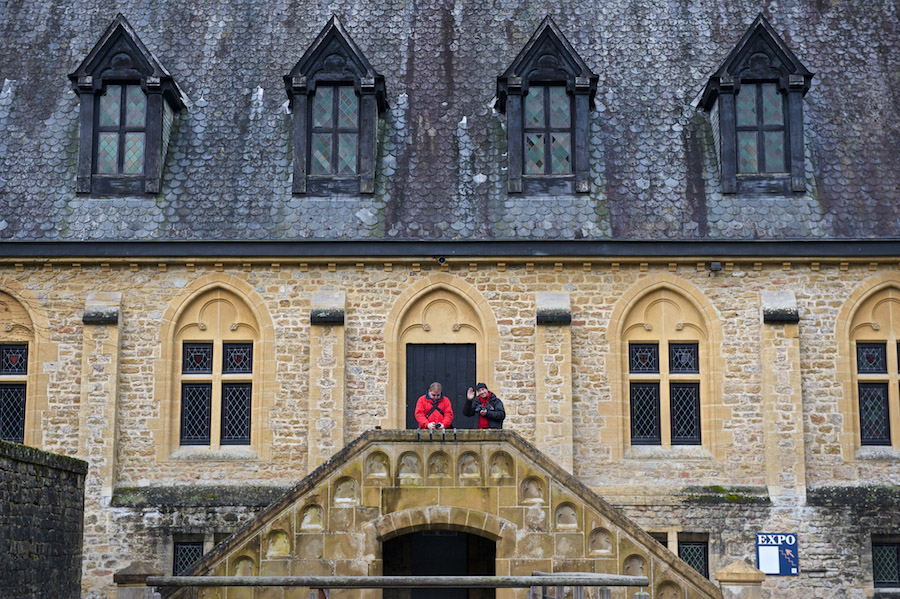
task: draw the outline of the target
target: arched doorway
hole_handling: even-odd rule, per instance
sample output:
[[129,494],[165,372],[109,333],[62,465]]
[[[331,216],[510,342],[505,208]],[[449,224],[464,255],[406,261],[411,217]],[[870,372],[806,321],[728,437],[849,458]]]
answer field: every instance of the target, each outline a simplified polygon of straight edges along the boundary
[[413,428],[415,424],[412,415],[417,398],[423,394],[431,382],[441,382],[445,395],[453,402],[455,428],[477,428],[477,418],[464,419],[462,411],[466,390],[480,380],[493,389],[493,364],[498,358],[497,325],[489,305],[476,289],[461,279],[442,273],[417,282],[398,298],[386,322],[386,349],[391,361],[391,373],[387,393],[392,409],[387,426],[391,428]]
[[[385,541],[382,546],[383,564],[383,574],[388,576],[483,575],[495,575],[496,541],[478,535],[455,530],[441,529],[432,529],[404,534]],[[384,589],[383,599],[495,599],[495,589],[422,588],[418,589]]]

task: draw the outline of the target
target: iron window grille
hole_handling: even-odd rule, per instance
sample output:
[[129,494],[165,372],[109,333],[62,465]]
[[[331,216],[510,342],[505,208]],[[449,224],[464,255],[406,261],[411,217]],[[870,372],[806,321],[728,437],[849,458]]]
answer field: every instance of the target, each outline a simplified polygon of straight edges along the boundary
[[679,557],[703,576],[709,579],[708,548],[708,542],[693,541],[689,542],[685,542],[679,541],[678,548],[678,553]]
[[857,343],[857,372],[861,374],[873,373],[878,374],[887,374],[887,365],[886,344],[882,343]]
[[659,349],[657,344],[629,344],[629,371],[632,373],[659,373]]
[[669,358],[670,364],[669,371],[672,373],[699,373],[699,346],[695,343],[669,343]]
[[[253,343],[184,342],[182,348],[181,417],[180,445],[212,445],[217,435],[219,445],[251,445],[252,381],[247,380],[253,374]],[[218,416],[214,423],[213,415],[218,407]]]
[[860,427],[861,445],[891,445],[888,399],[888,383],[859,383],[858,387],[859,399]]
[[671,441],[673,445],[699,445],[701,441],[699,383],[670,383],[670,395]]
[[563,85],[532,85],[525,95],[523,116],[524,146],[524,175],[569,175],[572,171],[572,141],[573,137],[572,116],[572,100]]
[[203,543],[196,541],[177,541],[174,543],[173,560],[173,575],[180,575],[186,571],[203,556]]
[[900,543],[890,543],[872,542],[873,573],[874,585],[877,587],[895,587],[900,585]]
[[28,356],[28,344],[6,344],[0,346],[0,440],[24,444],[26,405],[26,384]]
[[630,386],[631,408],[631,442],[635,445],[658,445],[661,444],[659,383],[636,383],[632,382]]

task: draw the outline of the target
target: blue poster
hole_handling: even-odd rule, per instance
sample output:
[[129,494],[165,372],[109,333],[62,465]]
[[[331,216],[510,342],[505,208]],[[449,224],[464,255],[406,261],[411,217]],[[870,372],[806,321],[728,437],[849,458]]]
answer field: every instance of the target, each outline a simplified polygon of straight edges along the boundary
[[757,533],[756,537],[757,557],[757,569],[768,575],[795,576],[799,574],[799,564],[796,533]]

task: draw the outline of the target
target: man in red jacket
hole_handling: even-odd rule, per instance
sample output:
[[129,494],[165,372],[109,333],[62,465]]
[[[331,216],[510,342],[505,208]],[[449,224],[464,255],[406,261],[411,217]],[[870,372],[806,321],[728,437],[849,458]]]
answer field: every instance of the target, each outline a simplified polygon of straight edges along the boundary
[[415,411],[415,417],[420,429],[427,429],[431,430],[452,427],[453,415],[451,403],[447,397],[442,395],[442,387],[440,383],[434,381],[429,387],[429,391],[418,398]]

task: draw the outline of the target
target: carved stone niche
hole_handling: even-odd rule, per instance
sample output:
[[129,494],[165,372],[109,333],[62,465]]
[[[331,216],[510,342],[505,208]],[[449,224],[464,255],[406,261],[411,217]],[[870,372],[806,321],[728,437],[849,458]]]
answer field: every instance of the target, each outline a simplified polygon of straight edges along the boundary
[[390,479],[390,461],[387,455],[382,452],[378,451],[372,453],[367,457],[365,470],[367,478],[374,479]]
[[479,456],[473,452],[466,452],[460,456],[458,464],[458,474],[461,479],[480,479],[481,475],[481,462]]
[[497,481],[503,481],[513,478],[513,461],[509,454],[502,452],[497,452],[491,455],[489,475],[492,480]]
[[334,487],[333,502],[337,507],[347,507],[359,504],[358,484],[353,478],[347,477],[342,477],[336,482]]
[[543,481],[536,477],[528,477],[521,483],[521,491],[522,503],[527,505],[534,504],[541,504],[545,503],[545,489]]
[[400,457],[398,462],[397,473],[398,481],[400,486],[420,485],[422,482],[422,462],[420,457],[414,452],[405,452]]
[[576,530],[578,527],[578,516],[577,511],[573,504],[567,502],[559,505],[556,510],[555,515],[555,524],[557,529],[562,530]]
[[435,452],[430,455],[428,461],[428,472],[427,476],[430,478],[446,479],[451,477],[450,457],[445,452]]
[[322,507],[316,504],[311,504],[304,507],[301,512],[300,519],[300,529],[303,531],[321,531],[324,527],[324,511]]
[[623,574],[634,576],[642,576],[646,575],[645,559],[641,556],[633,554],[625,558],[623,565]]
[[604,528],[597,528],[592,531],[589,537],[588,549],[590,554],[595,555],[611,554],[613,549],[612,537],[609,531]]

